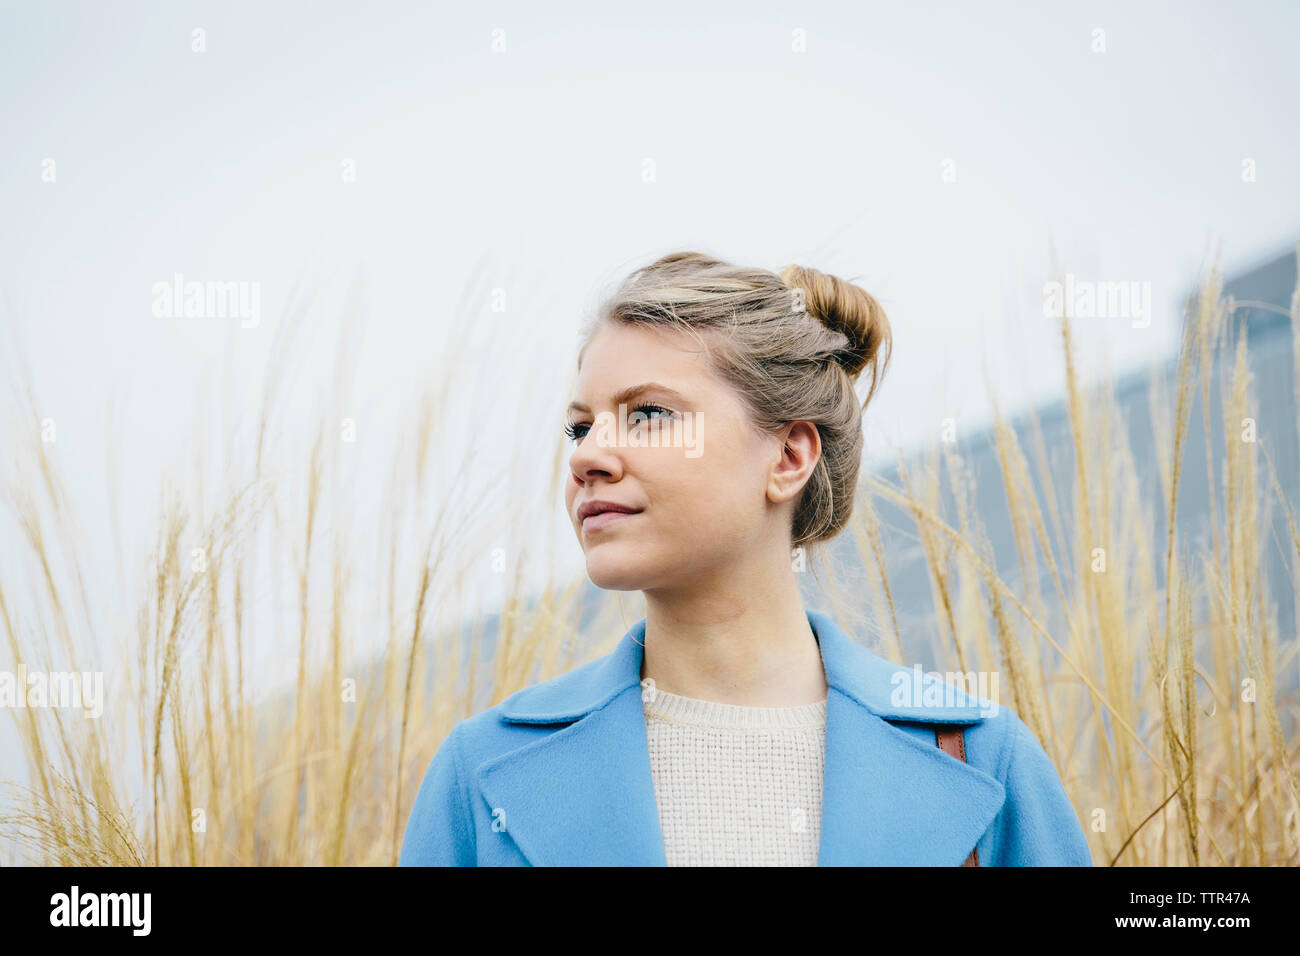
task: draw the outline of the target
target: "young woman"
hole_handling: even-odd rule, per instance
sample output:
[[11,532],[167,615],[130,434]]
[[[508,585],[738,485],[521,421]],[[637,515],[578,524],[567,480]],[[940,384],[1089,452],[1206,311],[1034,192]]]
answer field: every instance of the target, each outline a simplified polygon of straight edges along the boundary
[[[433,757],[407,823],[401,865],[1091,865],[1087,841],[1055,770],[1038,741],[1013,712],[983,698],[934,693],[934,685],[866,650],[825,614],[803,608],[798,587],[799,550],[838,535],[850,517],[862,450],[861,415],[887,365],[891,334],[881,306],[862,288],[812,269],[790,266],[777,274],[682,251],[632,273],[585,329],[566,432],[573,443],[565,500],[592,582],[604,589],[642,591],[647,611],[609,655],[525,689],[455,726]],[[853,383],[870,366],[870,388],[860,405]]]

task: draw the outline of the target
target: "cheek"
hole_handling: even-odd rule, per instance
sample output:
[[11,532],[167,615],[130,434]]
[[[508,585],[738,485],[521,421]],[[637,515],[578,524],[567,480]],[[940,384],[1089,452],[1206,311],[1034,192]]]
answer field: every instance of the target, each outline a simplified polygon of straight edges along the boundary
[[580,526],[574,517],[575,506],[579,489],[570,477],[565,492],[565,516],[567,521],[578,536],[579,542],[581,542],[581,535]]
[[650,500],[659,511],[654,528],[675,540],[710,550],[720,544],[732,541],[752,527],[760,513],[761,488],[756,488],[751,466],[724,447],[716,447],[712,453],[689,459],[681,455],[655,463],[653,484],[648,480],[646,485]]

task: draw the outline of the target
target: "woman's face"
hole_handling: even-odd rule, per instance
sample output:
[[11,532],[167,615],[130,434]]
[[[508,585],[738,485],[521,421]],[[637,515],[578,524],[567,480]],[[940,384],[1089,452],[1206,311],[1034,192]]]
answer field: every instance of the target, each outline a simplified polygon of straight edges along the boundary
[[[600,588],[619,590],[670,589],[700,581],[708,572],[748,554],[789,543],[789,508],[769,499],[773,474],[782,459],[780,439],[762,435],[747,423],[746,412],[732,389],[709,374],[697,340],[680,330],[612,324],[605,325],[590,341],[584,353],[568,418],[574,437],[565,503],[585,556],[589,578]],[[578,509],[597,500],[636,510],[632,515],[581,518]],[[778,478],[776,499],[784,498]]]

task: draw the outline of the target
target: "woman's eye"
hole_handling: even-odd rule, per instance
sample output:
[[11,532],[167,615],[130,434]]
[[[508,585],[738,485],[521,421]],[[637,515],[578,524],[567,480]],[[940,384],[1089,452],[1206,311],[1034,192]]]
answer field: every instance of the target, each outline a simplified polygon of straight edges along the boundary
[[[640,414],[640,421],[656,420],[660,418],[672,418],[674,414],[672,411],[656,405],[641,405],[633,410],[633,415]],[[586,435],[590,426],[583,423],[572,423],[564,425],[564,432],[568,439],[575,442],[581,441]]]

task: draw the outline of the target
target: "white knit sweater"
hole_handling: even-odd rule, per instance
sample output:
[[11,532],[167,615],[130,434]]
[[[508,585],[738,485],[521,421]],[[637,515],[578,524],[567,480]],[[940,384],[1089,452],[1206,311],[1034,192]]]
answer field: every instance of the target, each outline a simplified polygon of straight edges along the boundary
[[668,866],[813,866],[817,864],[824,769],[826,701],[790,707],[753,707],[719,703],[671,694],[653,686],[642,685],[650,760]]

